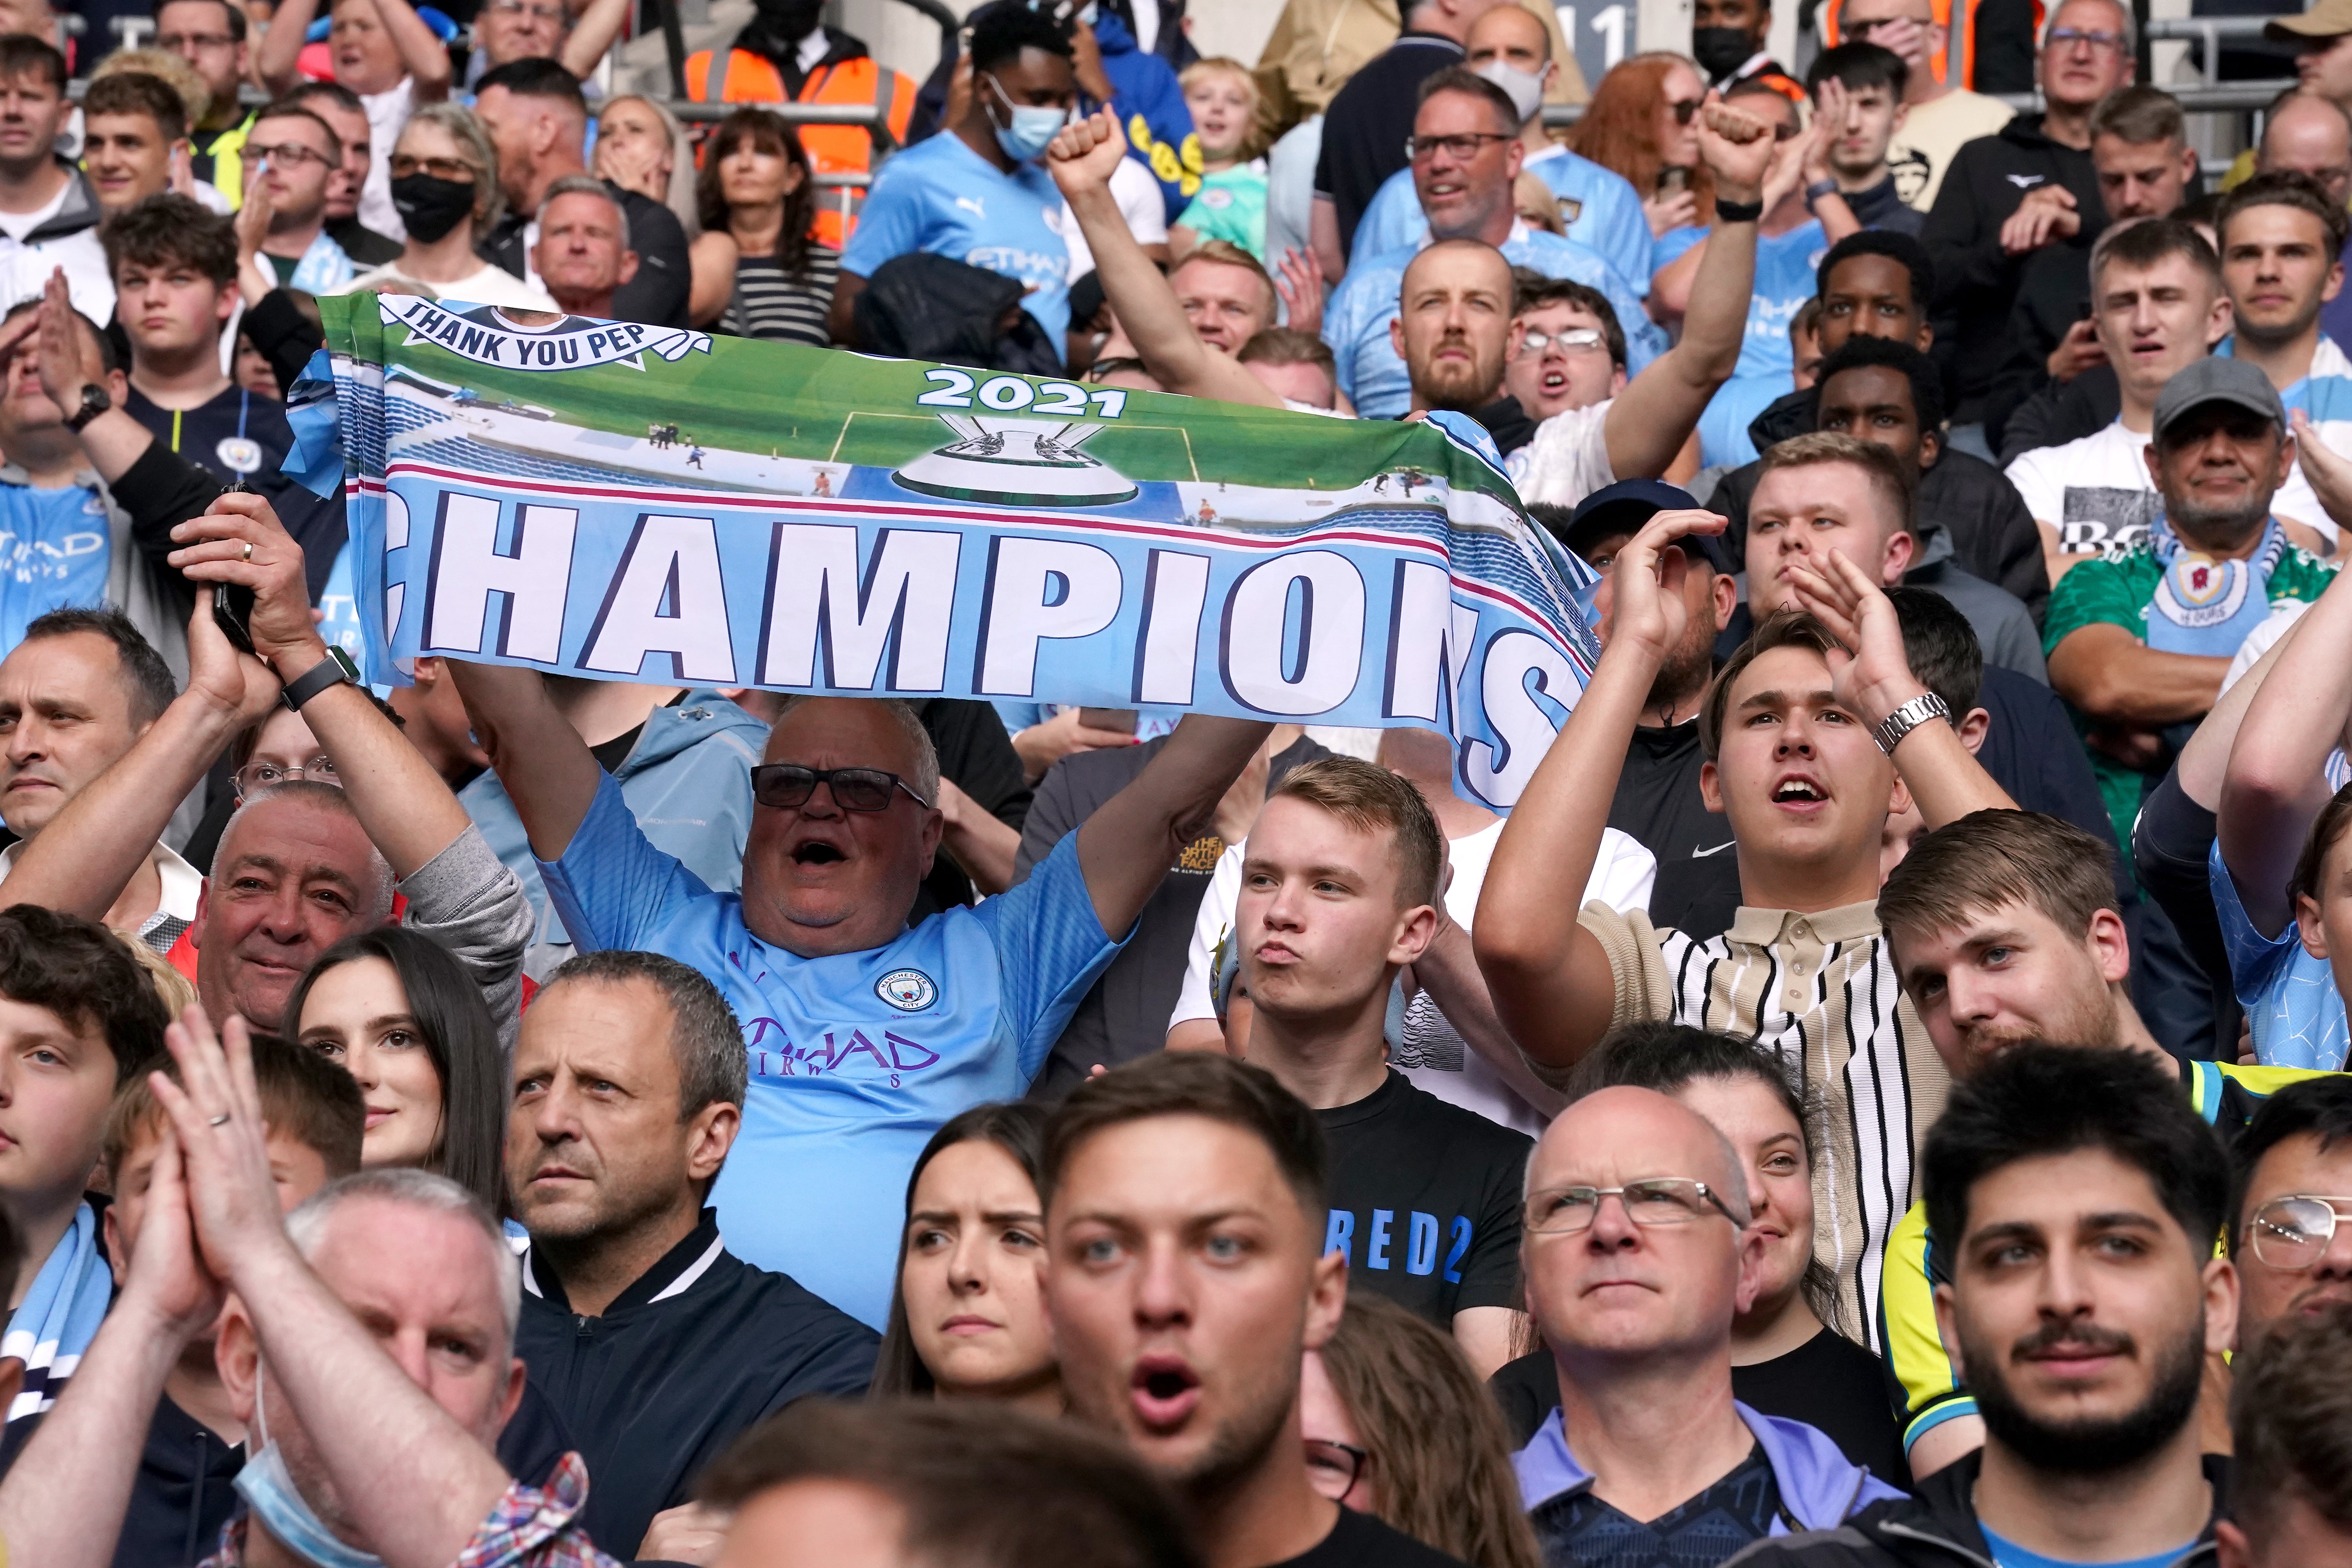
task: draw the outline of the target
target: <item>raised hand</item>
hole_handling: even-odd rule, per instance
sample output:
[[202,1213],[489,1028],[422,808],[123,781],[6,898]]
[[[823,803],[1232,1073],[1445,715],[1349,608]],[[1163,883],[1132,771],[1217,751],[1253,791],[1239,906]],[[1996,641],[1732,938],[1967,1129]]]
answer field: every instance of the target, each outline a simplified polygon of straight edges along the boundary
[[[1697,132],[1702,160],[1714,176],[1718,196],[1737,202],[1750,202],[1759,199],[1777,145],[1763,120],[1711,96],[1697,117]],[[1644,206],[1671,209],[1679,198],[1690,205],[1690,212],[1679,216],[1676,223],[1688,223],[1696,203],[1687,191],[1659,195]],[[1658,214],[1653,214],[1653,227],[1655,232]]]
[[259,658],[274,664],[282,656],[323,647],[310,610],[302,550],[288,534],[268,501],[257,493],[226,491],[215,499],[207,512],[174,526],[171,535],[181,547],[171,552],[168,562],[193,581],[251,588],[257,596],[248,625]]
[[1274,286],[1286,310],[1286,326],[1311,335],[1319,333],[1324,302],[1324,284],[1320,269],[1311,256],[1295,247],[1286,249],[1273,276]]
[[219,1278],[206,1267],[197,1246],[181,1149],[175,1132],[167,1127],[152,1172],[143,1215],[117,1309],[140,1311],[153,1330],[184,1343],[208,1330],[216,1320],[226,1296]]
[[200,591],[188,626],[189,672],[185,693],[205,699],[240,729],[267,716],[278,704],[283,684],[269,666],[234,645],[215,622],[212,605],[215,588],[207,584]]
[[83,386],[104,382],[103,367],[93,353],[89,353],[72,307],[63,268],[57,268],[45,285],[38,315],[37,338],[40,379],[44,390],[62,414],[70,416],[79,407]]
[[1796,138],[1806,145],[1801,168],[1807,185],[1835,177],[1829,155],[1836,141],[1847,132],[1850,112],[1849,95],[1843,83],[1834,76],[1825,77],[1816,90],[1816,106],[1811,128]]
[[181,1082],[160,1071],[149,1074],[150,1088],[168,1116],[184,1158],[189,1209],[203,1263],[215,1278],[234,1285],[240,1265],[248,1265],[273,1245],[286,1245],[282,1210],[270,1171],[265,1124],[251,1059],[250,1031],[244,1019],[233,1016],[218,1038],[201,1006],[192,1006],[166,1030],[165,1042],[181,1071]]
[[2046,369],[2053,381],[2063,384],[2071,381],[2084,372],[2107,363],[2107,353],[2096,335],[2096,321],[2092,318],[2084,318],[2071,326],[2058,346],[2046,359]]
[[1702,510],[1658,511],[1618,552],[1609,570],[1612,604],[1609,648],[1635,647],[1662,661],[1682,638],[1688,617],[1683,589],[1688,562],[1675,542],[1692,534],[1719,534],[1727,525],[1727,518]]
[[1107,107],[1064,129],[1048,147],[1046,166],[1066,198],[1074,198],[1083,192],[1107,188],[1129,146],[1115,114]]
[[1838,701],[1874,728],[1904,703],[1927,689],[1909,668],[1897,615],[1884,591],[1842,551],[1831,551],[1822,573],[1801,565],[1791,568],[1790,584],[1801,605],[1815,616],[1850,653],[1830,653],[1833,693]]
[[2352,461],[2326,445],[2305,412],[2298,408],[2290,415],[2296,457],[2324,510],[2340,527],[2352,527]]

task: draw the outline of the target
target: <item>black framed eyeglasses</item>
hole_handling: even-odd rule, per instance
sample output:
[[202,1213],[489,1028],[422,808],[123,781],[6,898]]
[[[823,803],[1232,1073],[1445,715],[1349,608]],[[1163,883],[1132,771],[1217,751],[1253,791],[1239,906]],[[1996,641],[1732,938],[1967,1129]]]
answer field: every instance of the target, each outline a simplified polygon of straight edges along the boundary
[[866,768],[813,769],[796,764],[775,763],[754,766],[750,775],[756,804],[780,809],[796,808],[808,801],[820,783],[827,785],[836,805],[845,811],[877,813],[889,809],[896,791],[902,790],[925,810],[932,806],[894,773]]
[[1516,139],[1515,135],[1491,132],[1409,137],[1405,147],[1409,161],[1419,162],[1433,157],[1441,148],[1457,162],[1466,161],[1477,155],[1484,147],[1491,143],[1510,142]]
[[2294,1272],[2312,1268],[2324,1258],[2343,1218],[2338,1212],[2338,1205],[2352,1205],[2352,1197],[2288,1194],[2266,1202],[2252,1215],[2247,1229],[2253,1255],[2272,1268]]
[[1604,1197],[1619,1196],[1629,1219],[1645,1228],[1686,1224],[1705,1216],[1710,1205],[1739,1229],[1746,1226],[1707,1184],[1688,1178],[1651,1178],[1612,1187],[1573,1185],[1537,1191],[1528,1197],[1524,1221],[1525,1232],[1539,1235],[1577,1235],[1588,1230],[1596,1219]]
[[1344,1497],[1357,1484],[1371,1457],[1367,1450],[1354,1446],[1327,1440],[1308,1438],[1305,1443],[1306,1463],[1310,1484],[1319,1495],[1336,1501]]

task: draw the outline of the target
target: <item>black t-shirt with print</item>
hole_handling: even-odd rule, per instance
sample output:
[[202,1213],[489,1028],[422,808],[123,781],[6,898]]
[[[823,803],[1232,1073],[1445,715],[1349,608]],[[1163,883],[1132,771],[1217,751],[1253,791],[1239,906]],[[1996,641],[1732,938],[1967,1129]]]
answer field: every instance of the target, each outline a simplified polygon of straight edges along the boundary
[[1612,1568],[1713,1568],[1769,1534],[1775,1518],[1785,1516],[1776,1479],[1759,1445],[1739,1465],[1696,1496],[1650,1521],[1636,1521],[1592,1495],[1589,1488],[1568,1493],[1532,1510],[1530,1516],[1548,1568],[1604,1563]]
[[1458,1560],[1399,1531],[1375,1517],[1342,1507],[1333,1529],[1318,1546],[1270,1568],[1465,1568]]
[[1369,1289],[1448,1329],[1455,1313],[1469,1307],[1521,1307],[1518,1263],[1522,1173],[1533,1142],[1524,1135],[1435,1098],[1392,1070],[1381,1089],[1353,1104],[1318,1111],[1331,1151],[1330,1212],[1325,1249],[1346,1252],[1351,1288]]

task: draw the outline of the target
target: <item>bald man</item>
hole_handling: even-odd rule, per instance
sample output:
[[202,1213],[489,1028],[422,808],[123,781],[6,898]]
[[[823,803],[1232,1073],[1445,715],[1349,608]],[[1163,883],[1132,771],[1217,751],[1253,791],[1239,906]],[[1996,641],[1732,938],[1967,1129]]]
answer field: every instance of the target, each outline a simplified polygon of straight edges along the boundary
[[1580,1099],[1553,1121],[1529,1162],[1522,1248],[1528,1302],[1558,1368],[1561,1404],[1514,1461],[1546,1561],[1587,1561],[1635,1551],[1702,1565],[1725,1561],[1764,1536],[1834,1527],[1865,1504],[1901,1495],[1845,1458],[1824,1435],[1801,1423],[1759,1414],[1733,1399],[1729,1344],[1734,1316],[1752,1303],[1759,1285],[1764,1242],[1752,1229],[1743,1167],[1727,1139],[1699,1114],[1654,1089],[1614,1086]]

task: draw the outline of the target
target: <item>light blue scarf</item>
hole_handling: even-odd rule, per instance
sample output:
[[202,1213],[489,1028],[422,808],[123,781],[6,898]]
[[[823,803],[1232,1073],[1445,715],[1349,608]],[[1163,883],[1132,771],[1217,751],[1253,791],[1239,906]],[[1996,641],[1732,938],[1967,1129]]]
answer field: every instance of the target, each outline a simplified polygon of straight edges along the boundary
[[55,1246],[0,1340],[0,1356],[20,1359],[26,1367],[22,1388],[6,1415],[11,1421],[48,1409],[93,1339],[110,1303],[113,1281],[100,1239],[100,1223],[91,1204],[80,1204],[68,1230]]
[[2160,517],[2149,525],[2148,547],[2165,571],[2147,612],[2147,646],[2161,651],[2225,658],[2232,656],[2248,635],[2271,615],[2266,581],[2287,547],[2286,536],[2274,517],[2266,521],[2263,535],[2249,558],[2220,562],[2183,542]]
[[298,263],[287,286],[316,295],[336,292],[354,278],[355,268],[348,254],[321,228]]

